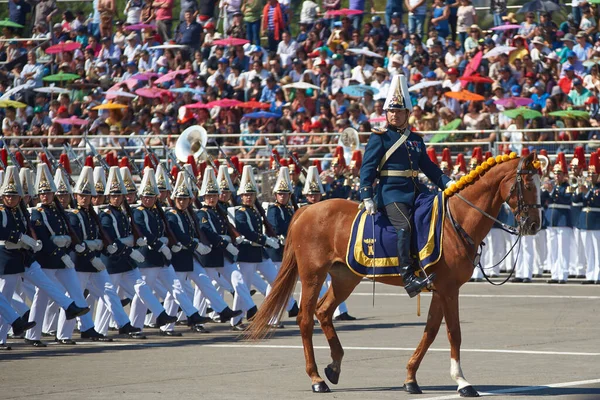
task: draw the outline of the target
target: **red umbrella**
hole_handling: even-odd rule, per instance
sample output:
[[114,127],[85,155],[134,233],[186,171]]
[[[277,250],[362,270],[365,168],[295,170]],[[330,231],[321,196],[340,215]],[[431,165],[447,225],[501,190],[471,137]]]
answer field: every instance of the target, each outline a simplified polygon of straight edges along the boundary
[[161,75],[157,73],[151,72],[147,71],[149,72],[139,73],[134,75],[129,79],[135,79],[141,81],[146,81],[151,79],[152,78],[156,77],[160,77]]
[[226,46],[242,46],[248,43],[250,43],[249,41],[245,39],[229,37],[230,38],[223,39],[219,39],[212,42],[213,45]]
[[135,91],[136,94],[142,97],[151,98],[159,98],[164,94],[169,94],[171,93],[167,90],[154,87],[150,87],[152,88],[142,88]]
[[188,109],[209,109],[213,107],[210,103],[205,103],[198,102],[198,103],[189,104],[184,106]]
[[483,83],[492,83],[495,81],[494,80],[488,77],[484,77],[477,75],[474,75],[470,76],[464,76],[459,78],[460,80],[464,82]]
[[156,26],[151,24],[145,24],[142,23],[138,24],[134,24],[127,26],[125,26],[124,30],[137,31],[144,29],[149,28],[150,28],[154,30],[156,29]]
[[344,8],[344,9],[328,11],[325,13],[329,16],[339,16],[346,15],[344,16],[364,14],[363,13],[363,11],[359,10],[348,9]]
[[513,103],[518,107],[521,106],[526,106],[534,102],[533,101],[533,100],[529,98],[521,97],[507,97],[509,98],[504,98],[496,100],[496,105],[506,106],[512,102]]
[[239,104],[237,107],[241,108],[254,109],[268,109],[270,108],[270,104],[266,103],[262,103],[257,101],[250,101]]
[[157,84],[168,82],[172,80],[178,75],[184,75],[190,72],[190,70],[188,69],[180,69],[182,70],[177,70],[169,72],[158,78],[155,82]]
[[75,42],[72,42],[68,43],[60,43],[49,47],[45,52],[48,54],[57,54],[59,53],[73,51],[80,48],[81,47],[81,43]]
[[77,125],[81,126],[85,125],[89,122],[88,121],[83,119],[78,118],[75,116],[70,116],[72,117],[64,118],[60,118],[54,119],[53,123],[54,122],[61,124],[70,125]]
[[211,107],[217,107],[226,108],[235,107],[242,103],[240,101],[232,99],[220,99],[222,100],[218,100],[208,103]]
[[[472,75],[477,71],[480,64],[483,56],[483,52],[479,51],[471,60],[465,69],[464,74],[463,72],[463,77],[467,77]],[[462,86],[466,87],[467,83],[463,81]]]

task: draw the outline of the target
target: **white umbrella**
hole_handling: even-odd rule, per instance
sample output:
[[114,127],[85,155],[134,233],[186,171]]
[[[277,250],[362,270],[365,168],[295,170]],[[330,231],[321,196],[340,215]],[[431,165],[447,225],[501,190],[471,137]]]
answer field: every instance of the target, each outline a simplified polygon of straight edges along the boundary
[[442,84],[442,81],[422,81],[417,84],[414,85],[409,88],[409,92],[416,92],[428,87],[440,85]]
[[[108,98],[121,97],[133,98],[137,97],[137,95],[133,93],[124,91],[123,90],[111,91],[110,90],[104,93],[107,95],[107,99]],[[112,96],[110,97],[108,97],[108,96]]]
[[306,82],[300,81],[301,82],[297,82],[290,84],[285,85],[281,88],[287,89],[291,88],[298,89],[312,89],[319,90],[321,89],[317,86]]
[[49,87],[45,87],[35,88],[34,91],[42,93],[53,94],[67,94],[71,92],[69,89],[62,88],[53,86],[47,86]]
[[180,49],[187,48],[187,46],[186,45],[170,44],[162,44],[164,45],[159,45],[150,47],[148,48],[153,50],[156,49]]
[[384,58],[381,55],[372,51],[368,50],[368,48],[363,48],[359,49],[353,48],[354,49],[349,49],[346,51],[359,55],[364,55],[368,57],[373,57]]
[[23,89],[27,87],[29,85],[23,84],[21,85],[15,86],[15,87],[6,91],[0,98],[0,100],[10,99],[11,96],[19,92]]
[[516,49],[516,47],[510,46],[496,46],[491,50],[484,55],[483,58],[486,59],[492,57],[497,57],[498,55],[506,53],[507,54]]

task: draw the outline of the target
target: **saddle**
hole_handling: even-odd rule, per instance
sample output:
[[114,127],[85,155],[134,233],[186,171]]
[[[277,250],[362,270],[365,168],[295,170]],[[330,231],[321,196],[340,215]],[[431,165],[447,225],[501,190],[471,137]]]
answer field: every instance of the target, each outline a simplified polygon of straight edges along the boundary
[[[359,276],[378,277],[386,277],[401,276],[398,263],[397,248],[397,234],[386,215],[380,212],[370,215],[363,209],[358,211],[353,223],[346,256],[347,264],[351,270]],[[438,262],[442,254],[443,224],[445,216],[445,195],[441,192],[437,194],[420,194],[416,199],[412,224],[413,228],[411,246],[414,255],[418,257],[418,261],[424,269]]]

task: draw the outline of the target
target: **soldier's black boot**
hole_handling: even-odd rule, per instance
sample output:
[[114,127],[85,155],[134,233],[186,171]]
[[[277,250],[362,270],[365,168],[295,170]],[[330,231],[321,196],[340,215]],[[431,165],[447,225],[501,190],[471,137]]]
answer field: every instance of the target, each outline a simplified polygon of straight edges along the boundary
[[416,269],[410,254],[410,232],[406,230],[398,230],[398,240],[397,244],[399,265],[400,267],[400,272],[404,282],[404,287],[410,298],[414,297],[421,292],[423,288],[427,287],[434,278],[434,274],[429,275],[429,277],[418,277],[415,275]]

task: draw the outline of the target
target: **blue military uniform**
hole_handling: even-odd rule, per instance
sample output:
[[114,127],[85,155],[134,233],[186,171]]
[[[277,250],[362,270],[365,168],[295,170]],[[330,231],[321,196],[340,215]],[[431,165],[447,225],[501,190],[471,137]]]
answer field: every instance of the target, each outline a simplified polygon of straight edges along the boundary
[[177,240],[184,247],[178,252],[173,252],[171,261],[173,265],[178,267],[177,271],[193,271],[194,255],[195,249],[198,243],[193,227],[193,222],[186,211],[182,211],[175,208],[167,212],[167,219],[170,227]]
[[43,244],[42,250],[35,254],[35,258],[43,269],[62,269],[66,266],[60,258],[69,253],[69,249],[57,246],[50,236],[64,236],[68,235],[68,228],[57,207],[53,204],[49,205],[43,205],[33,210],[31,217],[31,221],[38,238]]
[[27,233],[26,222],[21,213],[18,207],[10,208],[4,206],[0,206],[0,233],[0,273],[7,275],[23,273],[30,258],[28,250],[18,249],[6,249],[6,241],[16,245],[19,243],[21,235]]
[[[145,262],[140,264],[140,268],[149,267],[162,267],[169,263],[163,254],[159,250],[165,243],[160,239],[165,237],[165,226],[163,221],[156,206],[149,208],[141,206],[133,210],[133,215],[134,221],[146,239],[148,245],[139,249],[145,258]],[[191,271],[188,265],[180,265],[173,261],[173,266],[176,271]]]
[[254,207],[248,207],[243,206],[236,208],[235,215],[236,228],[246,239],[253,243],[243,242],[239,246],[238,262],[258,263],[262,262],[264,251],[263,251],[267,238],[263,233],[263,225],[261,216]]
[[548,227],[572,227],[571,212],[571,202],[573,194],[570,191],[569,183],[564,182],[555,186],[553,190],[549,193],[548,204],[549,202],[548,211],[546,215]]
[[135,269],[137,265],[129,256],[133,245],[133,237],[131,231],[131,227],[128,218],[120,207],[115,207],[109,204],[100,215],[100,219],[103,229],[117,248],[117,252],[111,255],[106,252],[103,253],[101,258],[105,265],[109,274],[114,274],[121,273]]
[[579,229],[592,230],[600,230],[600,182],[597,182],[583,197],[583,210],[579,217],[578,224],[577,223]]
[[[78,237],[85,241],[99,240],[99,232],[98,227],[87,210],[79,206],[68,214],[69,224],[73,227]],[[88,251],[80,254],[75,252],[74,257],[75,269],[79,272],[97,272],[97,270],[91,263],[92,258],[101,256],[101,251],[94,249],[89,249],[88,245]]]
[[[267,219],[274,229],[275,233],[278,237],[286,237],[289,225],[293,217],[294,209],[290,204],[284,205],[277,203],[270,204],[267,210]],[[273,249],[269,247],[265,248],[267,253],[273,262],[282,262],[284,246],[282,246],[278,249]]]
[[350,184],[345,176],[341,175],[342,176],[334,177],[332,182],[327,185],[326,194],[326,198],[329,199],[336,198],[349,199],[351,195],[351,188]]
[[207,238],[212,247],[211,252],[206,255],[201,255],[199,258],[203,267],[208,268],[218,268],[224,266],[224,257],[232,257],[225,249],[228,243],[223,237],[223,235],[228,235],[228,223],[224,219],[214,208],[208,207],[203,207],[197,214],[200,224],[200,228]]

